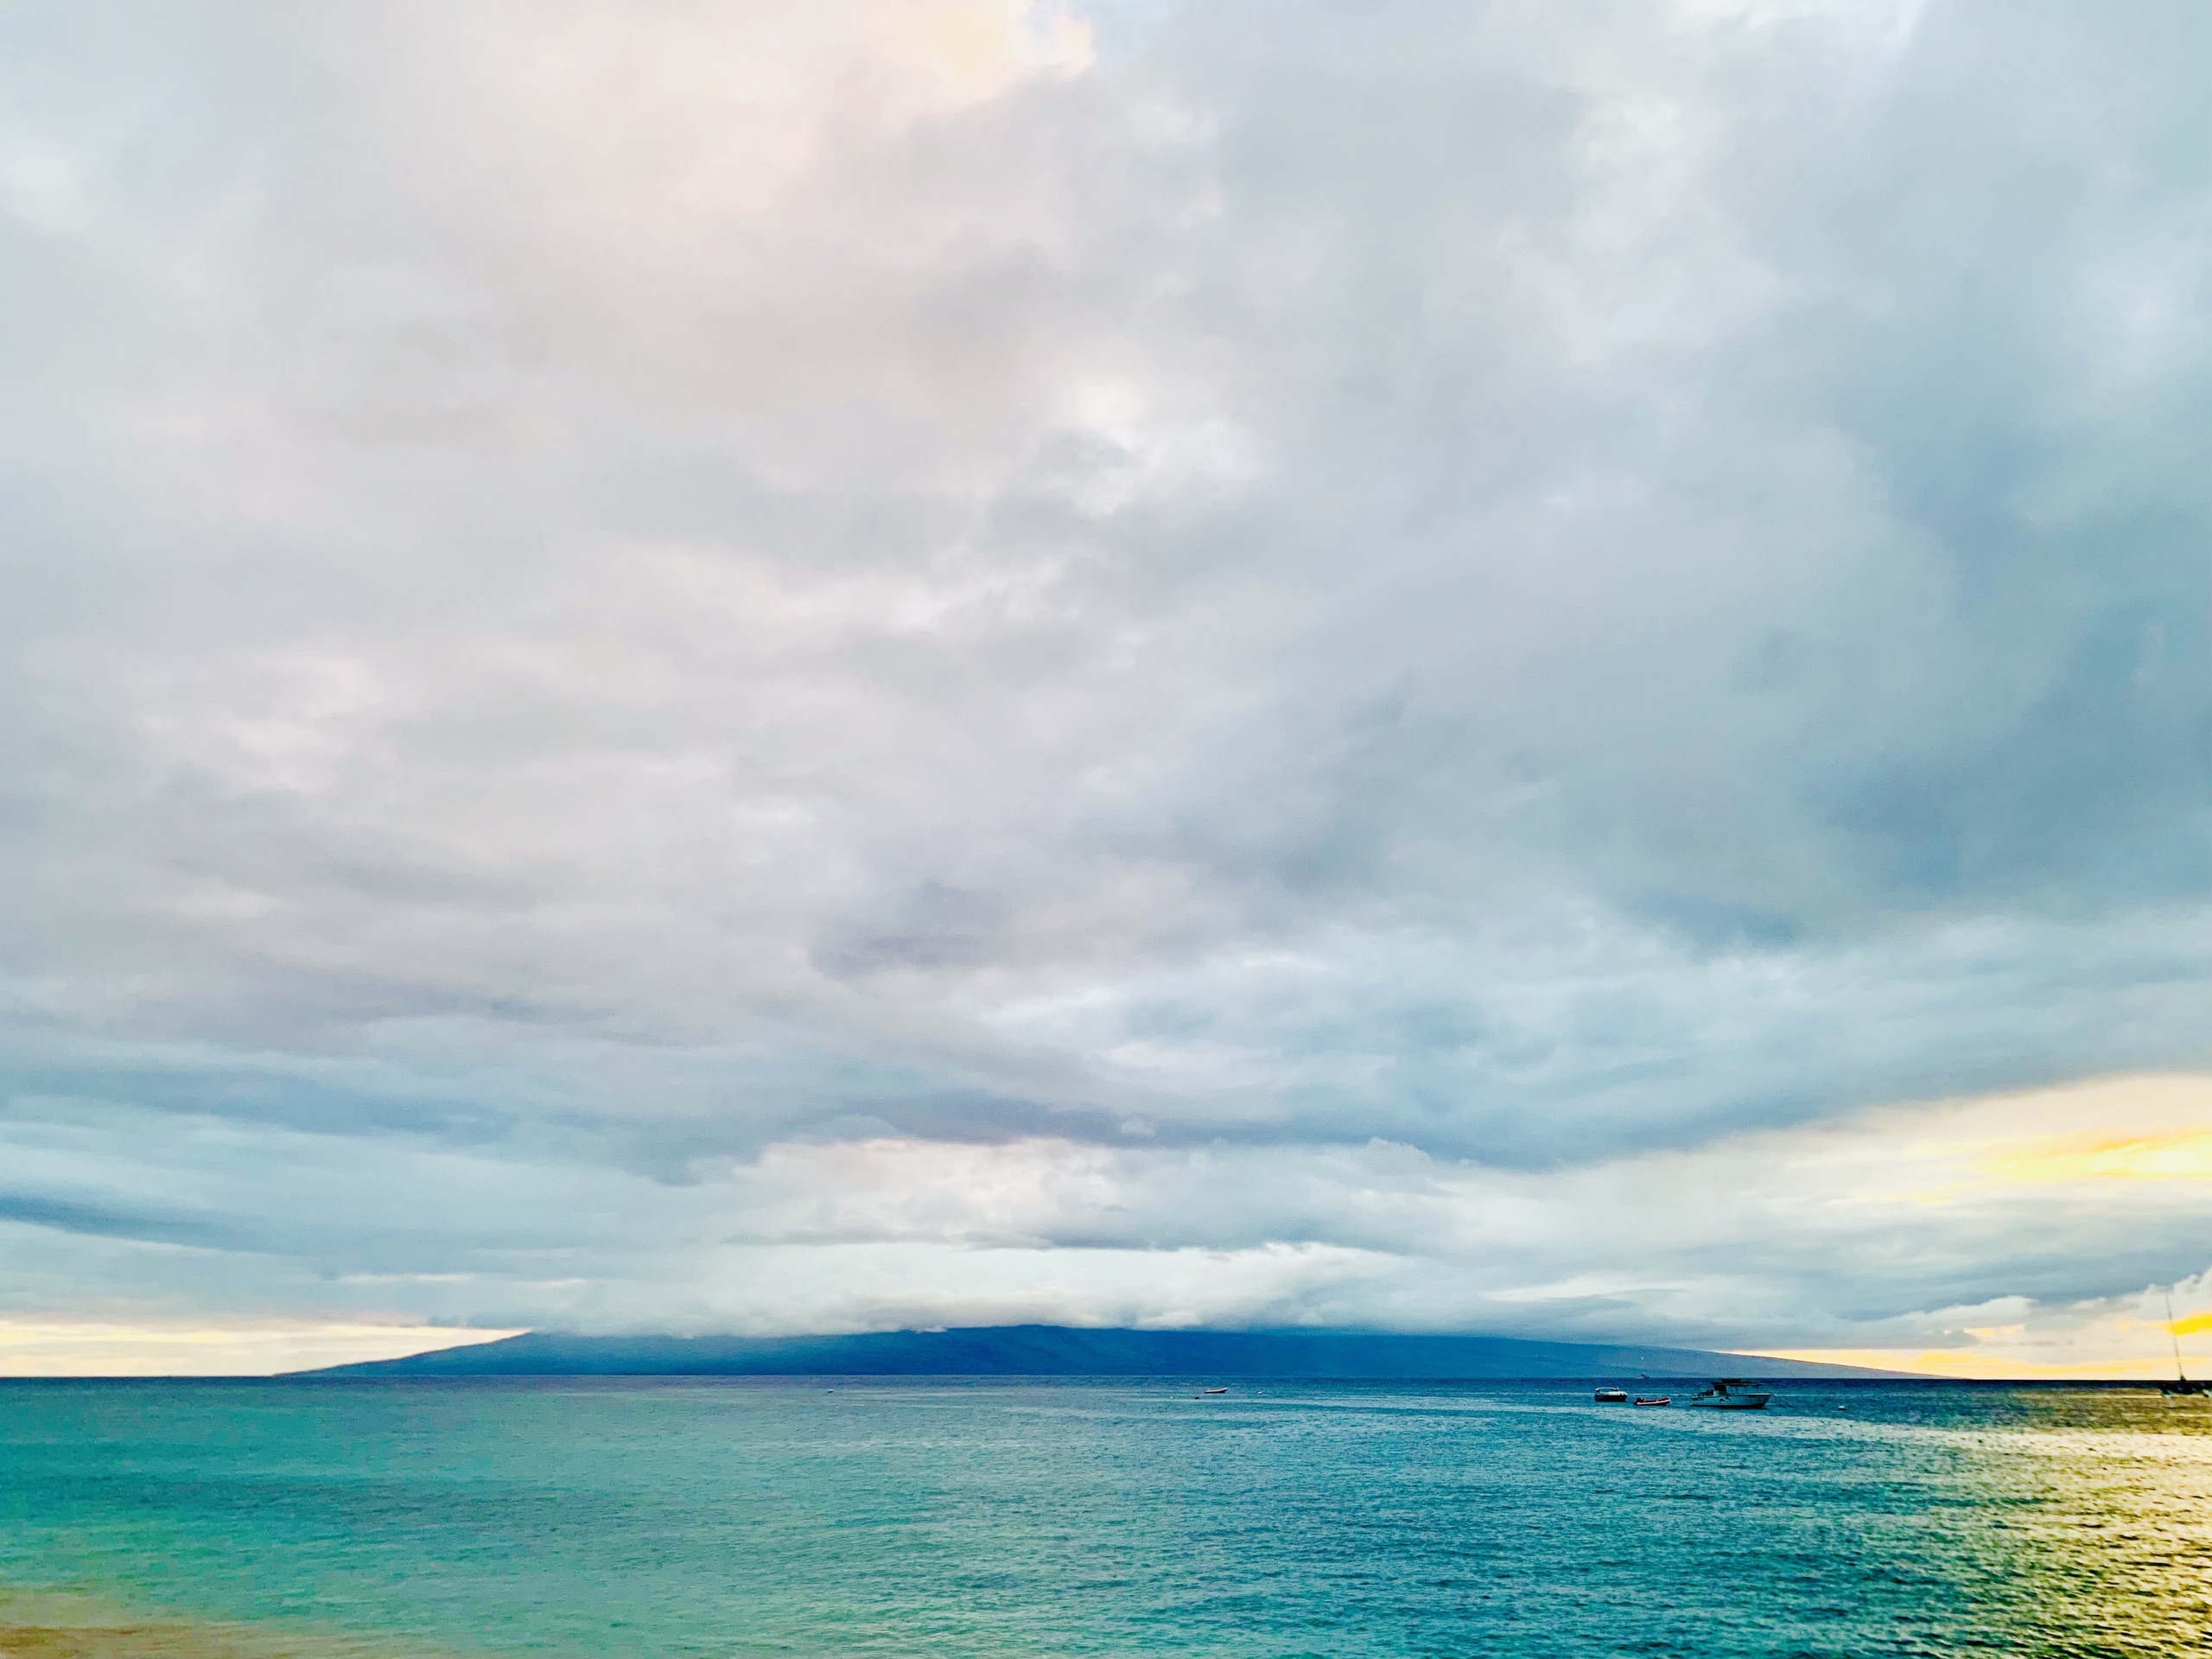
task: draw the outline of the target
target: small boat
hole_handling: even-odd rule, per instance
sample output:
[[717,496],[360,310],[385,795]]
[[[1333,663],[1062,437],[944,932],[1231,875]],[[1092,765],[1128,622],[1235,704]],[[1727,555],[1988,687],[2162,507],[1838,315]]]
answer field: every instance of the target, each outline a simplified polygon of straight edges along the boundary
[[1671,1396],[1666,1395],[1651,1396],[1639,1395],[1633,1400],[1632,1404],[1637,1407],[1664,1407],[1671,1404]]
[[1228,1394],[1230,1390],[1225,1387],[1204,1389],[1201,1393],[1192,1397],[1204,1397],[1211,1395],[1220,1395]]
[[1760,1389],[1755,1382],[1740,1378],[1719,1378],[1687,1402],[1694,1407],[1736,1409],[1761,1409],[1768,1405],[1771,1394]]
[[1593,1399],[1596,1403],[1626,1403],[1630,1396],[1625,1389],[1616,1387],[1599,1387],[1594,1393]]
[[2172,1382],[2160,1382],[2159,1390],[2162,1395],[2171,1396],[2202,1395],[2212,1392],[2212,1384],[2203,1381],[2191,1381],[2186,1377],[2178,1343],[2170,1294],[2165,1300],[2169,1332],[2177,1366],[2177,1379]]

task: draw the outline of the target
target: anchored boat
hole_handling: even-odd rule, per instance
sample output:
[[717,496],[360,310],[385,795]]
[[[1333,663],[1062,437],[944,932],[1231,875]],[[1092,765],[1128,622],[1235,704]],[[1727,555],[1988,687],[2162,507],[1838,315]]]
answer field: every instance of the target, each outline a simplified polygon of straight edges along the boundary
[[2177,1366],[2177,1379],[2171,1382],[2160,1382],[2160,1394],[2169,1395],[2202,1395],[2212,1392],[2212,1383],[2186,1378],[2180,1350],[2170,1294],[2165,1299],[2168,1327]]
[[1758,1409],[1766,1408],[1771,1393],[1762,1389],[1754,1381],[1739,1378],[1722,1378],[1716,1380],[1686,1403],[1697,1407],[1734,1409]]
[[1596,1403],[1626,1403],[1630,1396],[1625,1389],[1616,1387],[1599,1387],[1594,1393],[1593,1399]]

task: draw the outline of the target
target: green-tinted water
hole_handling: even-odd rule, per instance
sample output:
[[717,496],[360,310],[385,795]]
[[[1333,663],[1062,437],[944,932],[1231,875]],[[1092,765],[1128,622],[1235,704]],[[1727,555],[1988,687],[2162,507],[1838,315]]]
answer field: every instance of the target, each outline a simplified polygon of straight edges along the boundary
[[92,1640],[20,1627],[161,1620],[115,1648],[358,1641],[376,1650],[605,1656],[1484,1655],[2180,1655],[2212,1644],[2212,1407],[2141,1393],[1786,1384],[1765,1414],[1596,1408],[1582,1389],[1505,1385],[1255,1384],[1205,1401],[1179,1383],[683,1381],[10,1384],[0,1388],[0,1580],[17,1593],[0,1611],[0,1651],[92,1652]]

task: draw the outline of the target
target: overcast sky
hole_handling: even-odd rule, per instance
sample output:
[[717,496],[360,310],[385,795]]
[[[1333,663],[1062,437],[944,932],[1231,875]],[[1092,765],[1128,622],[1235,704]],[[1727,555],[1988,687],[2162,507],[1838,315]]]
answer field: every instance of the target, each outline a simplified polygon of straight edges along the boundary
[[2164,1348],[2158,1295],[2212,1309],[2212,583],[2204,470],[2212,435],[2212,17],[2201,4],[1732,0],[1609,4],[1166,0],[115,6],[55,0],[0,10],[0,1365],[89,1332],[336,1331],[440,1325],[750,1332],[1002,1321],[1363,1325],[2107,1366]]

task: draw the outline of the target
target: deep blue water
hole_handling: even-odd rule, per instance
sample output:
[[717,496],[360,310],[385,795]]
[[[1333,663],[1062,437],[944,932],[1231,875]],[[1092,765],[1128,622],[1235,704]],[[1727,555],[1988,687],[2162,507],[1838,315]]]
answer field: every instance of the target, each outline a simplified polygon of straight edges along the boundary
[[1252,1383],[1203,1401],[1182,1381],[380,1380],[367,1382],[11,1383],[0,1394],[0,1626],[164,1621],[166,1651],[282,1639],[289,1652],[357,1642],[372,1651],[574,1656],[1400,1656],[2177,1655],[2212,1649],[2212,1406],[2140,1392],[1789,1382],[1764,1414],[1607,1408],[1563,1385]]

